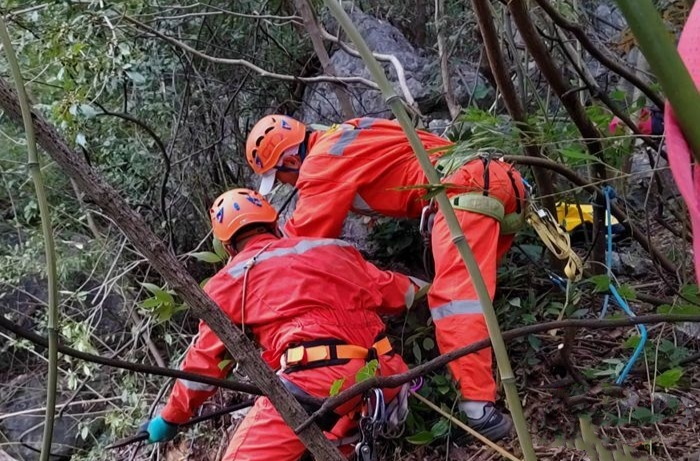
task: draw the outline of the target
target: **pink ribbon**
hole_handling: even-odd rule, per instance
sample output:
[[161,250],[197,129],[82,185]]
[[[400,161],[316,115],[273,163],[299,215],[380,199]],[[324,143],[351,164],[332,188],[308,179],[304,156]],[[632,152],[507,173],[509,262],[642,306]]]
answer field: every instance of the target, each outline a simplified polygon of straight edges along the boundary
[[[668,157],[672,172],[680,192],[688,206],[693,232],[693,249],[697,280],[700,284],[700,172],[697,165],[691,166],[693,158],[691,150],[684,137],[677,121],[668,102],[665,108],[665,126]],[[696,2],[682,33],[678,46],[678,51],[696,85],[700,84],[700,2]]]

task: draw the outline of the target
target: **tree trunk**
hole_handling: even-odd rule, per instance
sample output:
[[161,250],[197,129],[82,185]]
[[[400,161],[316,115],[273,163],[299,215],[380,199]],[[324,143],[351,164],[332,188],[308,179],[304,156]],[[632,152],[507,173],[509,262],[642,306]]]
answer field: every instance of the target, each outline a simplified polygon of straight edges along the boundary
[[444,30],[445,26],[444,13],[444,0],[435,0],[435,20],[437,41],[444,95],[450,115],[453,120],[459,115],[461,108],[455,101],[454,94],[451,83],[450,76],[448,58],[449,60],[448,51],[445,42],[445,35]]
[[[473,7],[481,33],[486,54],[492,74],[502,95],[506,108],[513,119],[519,126],[525,154],[532,157],[541,157],[540,148],[536,143],[536,135],[528,124],[526,113],[518,98],[516,89],[507,71],[501,47],[491,13],[490,6],[486,0],[472,0]],[[549,210],[552,215],[556,217],[556,209],[554,197],[554,188],[551,174],[546,170],[534,167],[533,172],[539,195],[544,197],[542,201],[545,208]]]
[[[260,357],[254,345],[245,336],[204,292],[176,258],[147,226],[143,220],[126,202],[117,191],[92,169],[80,155],[70,149],[58,132],[39,114],[33,111],[32,116],[38,142],[49,155],[89,198],[103,210],[119,227],[134,245],[158,271],[166,282],[181,296],[197,317],[207,323],[222,341],[247,375],[269,398],[290,427],[297,427],[307,419],[307,414],[296,400],[282,385],[274,373]],[[343,461],[340,453],[326,438],[316,425],[300,433],[299,437],[317,459]],[[0,78],[0,107],[12,119],[21,124],[20,106],[16,94],[4,79]]]
[[[324,46],[323,41],[322,34],[308,0],[294,0],[296,9],[303,19],[305,27],[317,55],[324,71],[328,75],[335,76],[337,75],[334,67]],[[330,83],[338,99],[345,120],[354,118],[355,114],[350,97],[343,86]]]
[[[578,99],[576,93],[562,75],[529,17],[528,10],[524,0],[513,0],[507,3],[509,9],[523,41],[530,52],[539,69],[563,105],[584,139],[583,142],[591,154],[602,160],[603,147],[600,141],[601,135],[596,127],[587,115],[585,109]],[[592,270],[595,274],[604,272],[605,252],[605,239],[603,235],[605,227],[605,200],[603,196],[595,197],[596,205],[594,209],[594,239],[595,245],[592,252],[593,261],[602,264],[594,264]],[[607,178],[606,170],[603,163],[596,163],[589,168],[592,180],[600,184],[604,183]]]

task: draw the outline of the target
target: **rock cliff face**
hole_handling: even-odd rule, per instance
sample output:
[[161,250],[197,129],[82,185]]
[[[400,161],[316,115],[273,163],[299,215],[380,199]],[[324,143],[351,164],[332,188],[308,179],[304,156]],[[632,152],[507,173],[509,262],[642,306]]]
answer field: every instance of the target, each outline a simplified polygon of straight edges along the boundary
[[[396,27],[354,8],[348,11],[354,23],[366,41],[370,49],[377,53],[394,55],[402,65],[405,73],[406,85],[424,114],[434,111],[445,110],[437,55],[424,50],[416,49]],[[339,109],[340,105],[330,84],[321,83],[308,86],[305,92],[301,109],[297,116],[306,123],[333,123],[342,121],[343,116]],[[451,63],[451,79],[457,101],[465,105],[471,100],[481,102],[492,96],[492,90],[485,79],[474,69],[465,64],[456,61]],[[389,117],[391,113],[384,101],[379,91],[360,85],[349,85],[347,89],[357,116]],[[370,79],[370,74],[361,59],[350,55],[340,48],[331,54],[331,61],[335,68],[338,76],[359,76]],[[396,92],[402,94],[395,68],[390,63],[382,63]],[[325,22],[326,30],[337,31],[338,27],[328,18]]]

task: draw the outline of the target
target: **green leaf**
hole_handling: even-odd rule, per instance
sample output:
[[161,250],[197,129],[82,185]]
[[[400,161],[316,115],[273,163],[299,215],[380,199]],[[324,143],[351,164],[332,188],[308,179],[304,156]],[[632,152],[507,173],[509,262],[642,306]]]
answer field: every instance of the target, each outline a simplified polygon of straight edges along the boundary
[[358,383],[364,381],[373,377],[376,375],[378,369],[379,363],[377,359],[373,359],[367,363],[356,373],[355,380]]
[[422,358],[422,353],[420,348],[417,342],[414,342],[412,348],[413,354],[417,362],[421,362]]
[[233,360],[231,359],[225,359],[218,363],[218,365],[217,365],[220,370],[223,370],[231,364],[233,363]]
[[650,420],[653,416],[653,414],[650,409],[649,409],[645,407],[637,407],[632,413],[632,417],[640,421],[646,421]]
[[434,437],[431,431],[423,431],[408,437],[406,437],[406,441],[412,444],[417,445],[424,445],[428,444],[434,440]]
[[626,284],[622,284],[617,288],[618,292],[624,299],[629,300],[635,300],[637,296],[636,297],[636,292],[630,285]]
[[642,338],[638,335],[633,335],[628,338],[623,345],[623,347],[628,349],[632,349],[636,348],[639,344]]
[[171,306],[175,304],[175,301],[173,296],[169,293],[163,290],[158,290],[155,294],[156,298],[161,301],[161,303]]
[[162,291],[162,289],[156,285],[151,283],[146,282],[142,282],[141,285],[147,290],[153,294],[155,294],[160,291]]
[[537,337],[534,335],[528,335],[527,338],[528,342],[532,348],[536,351],[539,351],[541,346],[541,340]]
[[433,338],[427,337],[423,339],[423,349],[427,351],[429,351],[433,349],[435,345]]
[[140,73],[135,71],[126,71],[126,74],[129,78],[134,84],[138,85],[142,84],[146,82],[146,79],[143,74]]
[[433,425],[431,429],[431,432],[434,438],[438,438],[443,436],[448,433],[450,428],[450,424],[447,419],[441,418],[438,422]]
[[146,309],[150,309],[154,308],[158,306],[163,303],[158,299],[159,298],[153,297],[145,300],[141,303],[141,307]]
[[593,162],[598,162],[598,159],[594,156],[585,152],[579,148],[564,148],[559,151],[566,159],[571,160],[583,160]]
[[213,245],[214,251],[219,257],[221,261],[225,261],[227,260],[229,255],[228,254],[221,241],[214,237],[213,241]]
[[87,143],[85,135],[82,133],[77,133],[75,140],[76,144],[80,145],[82,147],[86,147],[87,145]]
[[673,306],[666,304],[660,305],[657,309],[657,313],[662,314],[692,315],[696,315],[700,314],[700,306],[698,306],[687,304]]
[[342,387],[346,380],[346,378],[342,378],[334,381],[330,389],[329,394],[331,397],[337,395],[340,391]]
[[656,384],[666,389],[670,388],[675,386],[684,373],[682,368],[674,368],[664,372],[656,378]]
[[209,263],[218,263],[222,261],[221,257],[215,253],[205,251],[203,252],[199,252],[191,253],[191,256],[195,257],[197,260]]
[[610,284],[610,279],[607,275],[601,274],[603,275],[598,275],[590,277],[590,281],[594,283],[596,292],[607,292],[609,288]]

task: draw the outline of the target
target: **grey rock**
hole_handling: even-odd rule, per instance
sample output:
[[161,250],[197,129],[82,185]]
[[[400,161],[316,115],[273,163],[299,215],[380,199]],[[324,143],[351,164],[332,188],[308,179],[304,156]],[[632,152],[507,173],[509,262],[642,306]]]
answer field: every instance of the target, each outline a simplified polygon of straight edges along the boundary
[[17,459],[10,456],[3,450],[0,450],[0,461],[18,461]]
[[700,323],[693,323],[688,322],[676,324],[676,329],[681,332],[685,335],[691,338],[696,339],[700,339]]
[[612,257],[612,270],[616,275],[639,276],[647,275],[654,270],[651,261],[646,258],[641,257],[634,254],[613,252]]
[[660,413],[667,409],[672,401],[674,400],[678,401],[677,397],[673,396],[673,395],[661,392],[655,392],[653,395],[653,402],[652,404],[655,412]]
[[451,124],[451,121],[448,119],[433,119],[428,124],[428,130],[438,135],[442,136],[447,131]]
[[[394,26],[364,13],[356,8],[352,8],[348,13],[371,50],[378,53],[394,55],[404,67],[407,87],[424,113],[437,105],[442,98],[439,68],[436,55],[431,55],[413,47],[402,33]],[[327,83],[311,84],[305,90],[302,107],[296,116],[305,123],[313,122],[327,124],[340,122],[343,118],[336,95],[331,85]],[[469,100],[473,93],[476,100],[481,101],[491,96],[492,92],[485,79],[467,65],[462,63],[452,63],[451,69],[453,73],[451,77],[457,101],[465,105]],[[391,117],[391,112],[379,91],[360,85],[353,84],[346,87],[357,116]],[[371,80],[370,74],[362,60],[339,49],[333,53],[330,59],[339,77],[358,76]],[[382,63],[397,94],[402,95],[395,68],[389,63]],[[324,22],[327,30],[336,31],[338,26],[327,17]]]
[[[37,376],[21,375],[13,379],[6,387],[11,395],[5,395],[3,400],[0,400],[0,414],[9,414],[37,408],[43,408],[45,404],[45,388],[46,384],[43,378]],[[54,421],[54,429],[52,453],[63,456],[67,459],[74,450],[84,447],[86,442],[79,437],[78,423],[79,417],[72,416],[88,409],[102,408],[104,404],[85,407],[78,405],[68,407],[64,413]],[[15,442],[23,442],[37,449],[41,448],[44,414],[42,410],[14,416],[0,420],[0,430],[8,440]],[[13,444],[6,448],[7,453],[11,456],[28,461],[39,460],[39,454],[19,444]],[[57,399],[59,404],[66,401],[70,398],[70,392],[60,393]],[[76,396],[75,400],[88,400],[92,397],[87,393]]]
[[[366,253],[372,253],[371,245],[368,239],[370,232],[369,224],[370,218],[352,213],[349,213],[344,223],[340,238],[352,244],[360,251]],[[280,185],[268,198],[270,202],[278,211],[292,192],[292,187],[287,185]],[[292,215],[299,195],[295,195],[286,208],[280,214],[278,223],[281,229]]]
[[620,406],[622,411],[626,412],[631,410],[637,407],[641,399],[638,393],[630,389],[625,392],[625,398],[619,401]]

